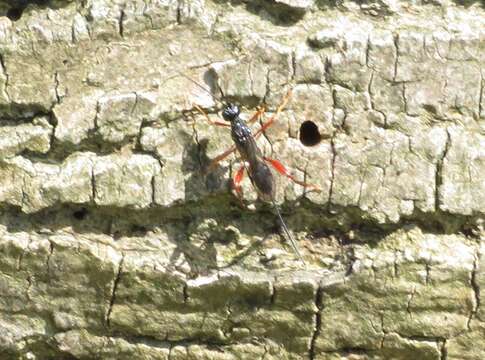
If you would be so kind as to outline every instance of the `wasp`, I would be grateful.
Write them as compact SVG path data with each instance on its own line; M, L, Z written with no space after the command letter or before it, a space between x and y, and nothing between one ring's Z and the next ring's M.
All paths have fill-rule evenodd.
M259 130L253 134L248 125L261 117L265 112L264 107L260 107L251 117L247 122L241 118L240 108L236 104L230 103L225 103L218 99L223 104L222 116L224 121L211 120L208 116L198 105L194 105L199 112L212 124L231 128L230 132L234 145L226 151L213 159L209 168L213 168L217 163L236 151L239 153L242 163L242 167L233 175L233 181L234 189L240 198L242 193L241 184L245 173L247 173L261 200L271 203L280 221L282 228L294 251L302 263L306 265L304 260L299 250L296 242L290 232L282 216L280 209L275 200L276 186L275 180L272 172L270 166L279 173L287 177L294 182L300 185L315 191L322 191L316 186L300 181L290 174L286 168L280 161L264 156L256 142L256 137L263 133L268 127L272 125L278 116L287 104L291 96L291 89L285 96L274 114L270 119L263 123ZM211 95L214 96L210 91L183 73L179 73L183 76Z

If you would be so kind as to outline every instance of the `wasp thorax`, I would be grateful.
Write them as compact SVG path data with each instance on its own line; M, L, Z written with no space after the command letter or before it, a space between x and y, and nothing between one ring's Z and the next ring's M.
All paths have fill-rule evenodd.
M240 111L239 107L233 104L228 104L224 109L222 113L224 120L231 122L240 115Z

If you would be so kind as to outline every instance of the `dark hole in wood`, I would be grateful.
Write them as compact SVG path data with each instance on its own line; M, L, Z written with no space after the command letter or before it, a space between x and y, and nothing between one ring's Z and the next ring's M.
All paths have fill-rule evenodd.
M312 146L316 145L320 142L322 138L317 126L313 121L307 120L301 124L299 136L301 143L306 146Z

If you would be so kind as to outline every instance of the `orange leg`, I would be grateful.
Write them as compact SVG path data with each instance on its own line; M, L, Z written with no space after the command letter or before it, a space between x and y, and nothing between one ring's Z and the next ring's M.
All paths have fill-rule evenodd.
M206 172L208 172L212 171L219 161L223 160L225 158L235 151L235 146L232 146L232 147L212 160L210 164L206 170ZM225 122L217 120L211 120L209 117L201 107L196 104L194 104L194 106L206 119L209 123L218 126L231 127L230 123Z
M281 112L287 104L292 94L291 90L289 90L283 99L282 103L281 103L277 109L276 113L267 121L263 123L260 129L259 128L257 132L255 132L254 137L258 136L263 132L270 126L271 126Z
M213 159L207 169L208 173L209 172L214 169L217 164L236 150L236 147L233 145L227 150ZM256 120L261 116L263 115L265 111L265 107L262 107L256 111L247 122L248 123L254 122ZM255 137L260 135L261 133L260 131ZM208 119L208 116L204 114ZM225 126L227 123L224 123ZM201 111L202 109L198 110Z
M245 164L243 164L233 177L233 182L234 190L235 190L237 194L239 199L242 201L242 189L240 184L244 176L244 173L246 169L245 166Z
M267 162L277 171L281 174L287 177L294 182L306 188L309 188L315 191L321 192L320 191L322 190L317 186L312 184L308 184L297 179L289 173L285 166L279 161L271 158L263 157L263 159Z
M236 147L233 145L227 150L223 153L217 156L211 161L209 165L206 169L206 173L212 171L216 167L218 163L231 154L236 150Z
M202 108L201 108L196 104L194 104L194 106L206 119L210 124L218 126L222 126L229 127L231 126L230 123L218 120L211 120L207 114L206 114Z
M287 104L291 96L291 89L285 96L282 102L279 106L276 112L267 122L263 123L262 127L253 135L256 138L261 135L263 131L272 125L272 124L283 109ZM236 150L236 146L231 146L228 150L214 158L211 162L207 169L207 172L211 172L217 164ZM247 123L251 123L255 121L262 116L265 112L265 108L266 107L262 106L248 119ZM199 106L195 105L195 106L206 118L210 123L214 123L205 113ZM229 124L225 123L217 122L216 126L217 125L230 126Z
M260 106L257 111L252 115L250 119L247 120L247 122L248 124L253 122L257 120L259 118L264 115L265 111L265 107L264 106Z

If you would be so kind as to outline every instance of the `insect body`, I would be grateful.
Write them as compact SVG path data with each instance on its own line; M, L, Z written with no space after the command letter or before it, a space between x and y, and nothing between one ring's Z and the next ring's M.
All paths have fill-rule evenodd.
M244 170L247 170L249 176L262 199L266 201L271 201L274 197L275 185L273 176L270 169L264 161L264 158L261 152L250 129L245 122L239 115L240 113L239 108L232 104L228 104L223 112L223 119L231 123L231 136L240 155L243 163L247 163L247 167L242 167L239 171L239 175L235 182L236 189L239 189L239 184L242 178Z
M230 122L231 130L231 136L235 144L238 151L243 159L250 161L254 157L260 152L254 140L251 130L240 116L240 111L237 106L232 104L228 104L224 109L222 114L225 121Z
M310 187L319 190L316 186L306 184L297 180L289 174L285 167L277 160L264 157L256 142L251 130L240 116L240 109L235 105L229 104L225 106L222 114L225 121L230 122L231 130L231 136L235 144L235 148L239 153L243 162L243 166L236 173L233 180L236 191L240 194L240 185L245 171L247 171L250 178L259 195L262 200L271 202L276 211L282 227L292 246L295 252L303 263L305 263L299 251L295 241L291 235L283 219L279 208L275 201L275 190L276 190L274 178L268 163L280 173L288 177L295 182L301 185ZM258 135L273 122L276 116L281 110L288 100L290 93L289 93L275 115L267 122L263 126L255 135ZM215 159L219 161L220 157ZM222 155L226 156L227 152Z
M240 116L240 111L239 107L233 104L224 104L222 115L225 122L211 120L203 110L196 105L196 107L206 118L210 123L221 126L231 126L231 136L234 142L234 146L215 158L209 168L209 169L236 150L240 155L243 165L235 174L233 178L235 189L239 196L241 195L241 182L244 176L244 172L247 172L261 199L265 201L271 202L281 223L281 225L295 252L304 265L305 263L299 251L295 241L291 235L282 217L278 206L275 201L275 192L276 188L273 174L268 164L281 174L288 177L294 182L317 191L321 191L318 187L299 181L290 174L282 163L277 160L265 157L257 145L255 138L273 123L288 101L291 94L289 91L275 113L269 120L262 124L261 128L253 135L247 124ZM264 113L264 109L259 109L248 121L248 123L255 121ZM208 92L205 88L186 76L181 74L195 84Z

